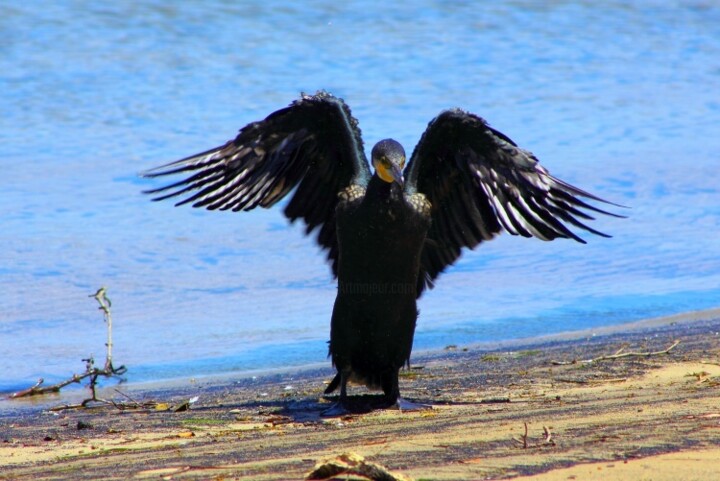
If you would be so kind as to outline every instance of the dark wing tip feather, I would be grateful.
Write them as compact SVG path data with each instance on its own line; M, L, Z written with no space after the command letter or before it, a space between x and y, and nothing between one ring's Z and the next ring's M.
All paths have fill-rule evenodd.
M630 209L630 207L610 201L588 192L553 176L550 176L556 184L560 185L567 191L572 194L587 198L592 200L623 209ZM602 210L588 204L584 203L583 207L584 207L609 216L621 218L625 218L625 216Z
M189 171L197 170L202 167L205 163L211 163L215 160L219 153L228 148L234 141L230 141L220 146L205 151L182 158L178 160L139 172L139 176L145 178L153 178L181 173Z

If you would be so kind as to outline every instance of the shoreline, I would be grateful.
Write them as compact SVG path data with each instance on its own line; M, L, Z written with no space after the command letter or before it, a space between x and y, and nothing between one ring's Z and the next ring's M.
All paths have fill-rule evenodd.
M517 348L521 349L526 346L566 341L577 341L585 338L617 334L630 333L640 330L656 328L673 324L682 324L715 319L720 319L720 307L646 319L620 324L599 327L565 331L544 335L503 340L473 342L455 346L460 349L490 351ZM281 367L272 367L235 371L229 371L215 374L191 375L162 379L120 383L99 388L101 390L124 389L134 392L141 392L157 390L167 391L182 388L194 383L209 384L226 384L241 379L251 379L277 375L302 373L306 371L319 372L327 371L327 376L332 376L334 372L329 359L324 361ZM82 400L86 389L72 384L58 394L14 400L9 399L10 391L0 393L0 417L6 412L14 407L20 409L24 408L23 404L28 404L27 409L39 409L53 402L70 402L76 399ZM411 365L444 352L447 348L440 348L413 350L411 358ZM101 377L101 386L107 384ZM53 397L51 402L44 401Z
M533 479L601 479L592 477L649 466L654 479L689 479L686 474L720 469L715 461L720 455L720 308L623 325L621 329L602 328L509 342L490 350L485 344L415 354L413 368L402 372L401 389L405 397L434 405L431 411L409 412L386 410L340 418L325 418L319 415L330 404L320 394L332 375L331 366L286 370L249 377L225 376L150 385L119 386L126 397L173 406L198 395L188 411L102 407L49 413L39 406L0 415L0 479L130 479L301 479L321 460L352 451L394 473L417 479L500 479L531 475ZM619 352L659 353L677 340L681 343L668 353L586 363L578 362ZM99 394L123 400L113 388L106 388ZM64 394L41 402L48 404L67 402ZM352 387L350 395L368 395L366 390ZM642 461L656 457L663 460L661 465ZM636 480L638 473L619 478Z

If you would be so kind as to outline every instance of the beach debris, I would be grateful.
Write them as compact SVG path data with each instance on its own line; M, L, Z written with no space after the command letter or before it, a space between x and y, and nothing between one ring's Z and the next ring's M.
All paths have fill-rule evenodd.
M545 437L544 443L546 444L555 445L555 441L553 440L552 439L552 434L547 426L543 426L543 430Z
M97 397L96 389L98 377L102 376L107 377L120 376L127 371L126 367L122 366L115 368L112 363L112 329L111 302L107 295L107 291L105 287L101 287L96 293L88 296L96 299L100 305L99 309L103 312L104 321L107 325L106 360L103 369L95 367L95 361L92 355L87 358L82 360L85 364L85 372L81 374L74 374L68 379L50 386L42 386L45 380L41 378L31 387L14 393L9 396L10 399L14 399L45 394L55 392L59 392L61 388L73 383L78 383L86 378L90 379L89 387L91 391L91 397L85 400L80 405L72 407L85 407L92 402L109 403Z
M521 439L514 437L512 439L517 442L521 444L522 444L523 449L527 449L528 447L528 427L527 422L524 422L524 433L521 437Z
M180 412L190 410L190 409L192 405L193 404L198 401L199 397L200 396L195 396L187 400L181 402L171 408L170 409L174 412Z
M495 404L508 403L512 402L510 398L508 397L494 397L490 398L485 398L478 401L482 404Z
M104 322L105 322L107 326L106 359L103 371L115 374L122 369L123 374L127 369L123 366L114 369L112 362L112 327L111 302L107 295L107 290L104 286L97 290L95 294L87 296L96 299L100 305L99 310L103 311Z
M720 385L720 376L715 376L710 372L703 370L701 371L697 371L686 374L685 377L693 377L697 379L696 384L702 384L713 387Z
M633 351L629 352L623 352L626 347L622 347L613 354L611 355L605 355L590 359L584 360L560 361L550 361L554 365L589 364L595 362L630 357L648 357L667 354L678 345L680 344L681 340L675 340L668 348L659 351L645 352L637 352Z
M88 422L81 420L77 422L77 430L94 429L94 425Z
M492 354L486 354L481 357L481 360L487 362L497 362L502 360L502 358L499 354L495 354L491 353Z
M629 378L611 378L589 379L583 379L561 378L554 378L554 381L560 382L580 384L596 384L619 383L626 382Z
M172 412L181 412L190 410L190 404L188 401L184 401L176 405L171 408Z
M378 464L366 461L364 457L353 452L349 452L340 455L334 458L317 463L312 471L306 476L305 480L329 480L341 476L347 477L354 476L367 479L373 481L413 481L404 475L391 473L388 469Z
M528 423L524 421L524 432L520 438L514 437L511 439L515 442L522 445L523 449L534 448L548 446L556 446L556 444L552 437L552 434L549 427L543 425L543 432L544 438L542 442L533 444L529 444L528 429Z

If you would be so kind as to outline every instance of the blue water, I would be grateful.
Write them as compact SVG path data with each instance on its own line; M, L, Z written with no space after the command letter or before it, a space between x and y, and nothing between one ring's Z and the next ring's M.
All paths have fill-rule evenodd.
M537 156L553 174L630 208L628 220L601 219L593 226L614 235L613 239L590 238L587 246L564 240L550 243L504 236L464 256L421 301L416 349L522 337L607 325L720 306L720 6L710 1L413 2L402 6L386 2L170 2L157 0L141 2L0 2L0 377L0 392L27 386L41 376L52 382L84 369L81 359L91 354L104 360L105 325L91 294L104 284L113 303L115 363L128 365L128 380L138 381L323 362L335 288L319 249L276 210L237 214L208 212L151 202L139 192L160 183L137 178L137 172L217 145L232 137L241 126L291 102L302 91L328 90L346 99L360 123L367 145L391 135L411 150L429 120L444 108L459 106L479 114Z

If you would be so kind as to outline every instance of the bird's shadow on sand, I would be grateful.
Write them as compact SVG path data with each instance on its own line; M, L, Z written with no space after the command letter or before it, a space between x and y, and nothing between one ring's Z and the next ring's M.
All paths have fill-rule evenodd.
M396 411L408 412L395 406L387 406L386 398L382 395L363 394L349 396L345 407L349 409L333 409L339 402L339 396L328 396L289 400L256 400L230 404L226 404L222 407L229 411L236 409L257 414L286 422L308 423L325 421L330 419L360 416L381 411ZM434 406L443 406L475 404L486 404L482 402L471 402L425 399L412 399L412 403L427 407L418 411L427 411L432 410ZM199 406L192 411L201 412L204 408Z

